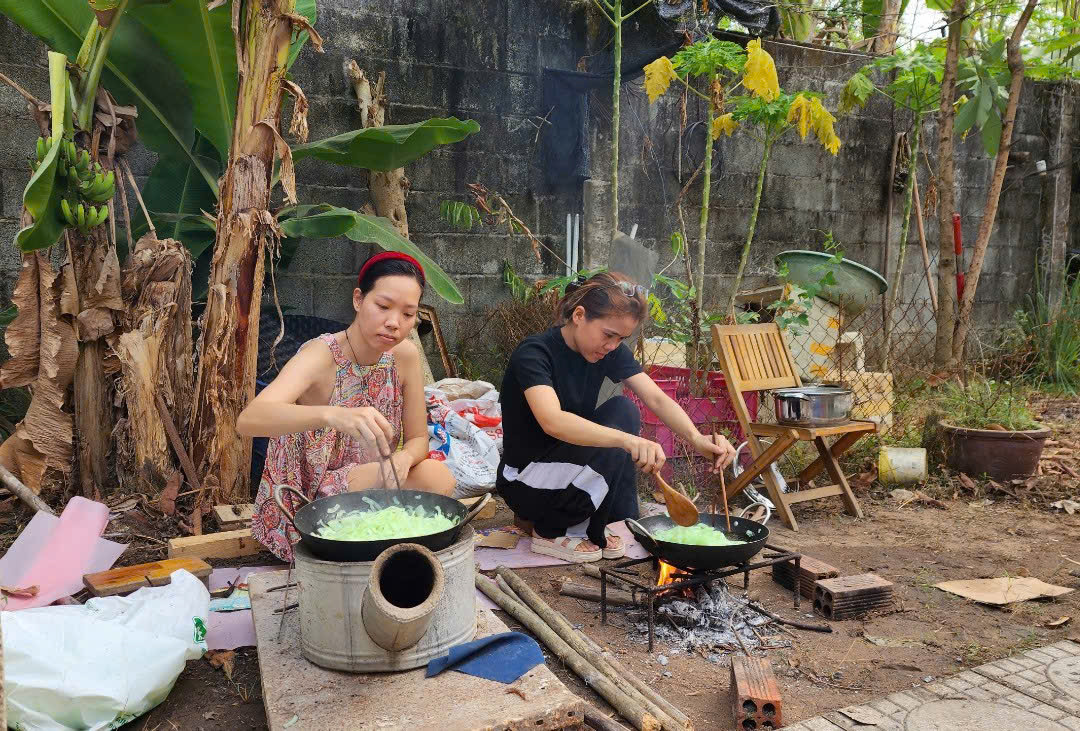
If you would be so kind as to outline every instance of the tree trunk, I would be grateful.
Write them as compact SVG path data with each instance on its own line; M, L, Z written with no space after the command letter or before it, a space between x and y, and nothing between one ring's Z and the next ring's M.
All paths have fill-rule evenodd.
M899 16L903 0L884 0L876 37L871 47L871 52L886 55L892 54L895 50L898 33Z
M241 10L239 0L233 0L233 25L239 63L239 81L236 116L228 167L222 182L207 304L202 320L197 351L199 359L192 416L191 453L203 484L216 490L215 499L241 503L250 500L249 478L251 441L236 432L236 422L240 411L254 395L259 319L264 275L267 235L274 244L279 234L269 208L275 152L282 157L281 179L288 200L295 203L295 183L289 150L279 135L282 89L292 31L295 0L248 1Z
M409 238L408 216L405 204L410 185L403 168L388 171L369 171L369 192L376 215L389 219L397 231L405 238ZM349 62L345 72L356 96L363 127L381 127L385 123L387 104L385 89L385 71L380 73L374 86L354 60ZM419 351L425 384L434 383L434 377L418 334L415 328L410 333L409 339Z
M614 38L612 108L612 135L611 208L610 221L612 238L618 230L619 226L619 189L618 178L620 110L622 37L622 0L613 0Z
M108 456L110 452L113 421L111 389L106 377L104 365L106 346L104 338L114 331L113 312L123 312L124 304L121 296L119 265L115 250L109 240L106 226L99 226L84 235L72 229L66 232L73 277L67 284L68 289L66 301L74 303L74 311L64 313L74 315L79 342L79 354L74 381L74 418L80 491L87 498L100 500L102 487L109 483Z
M911 160L905 194L905 202L902 215L903 221L899 243L895 270L883 322L885 346L883 362L883 370L888 371L891 357L893 319L896 305L902 295L903 273L906 256L906 252L910 231L910 223L912 212L914 188L917 184L918 157L920 142L921 115L916 113L914 123L910 160Z
M1001 140L995 160L994 172L977 235L971 261L966 274L964 293L960 306L953 337L951 365L955 367L961 361L964 345L969 331L978 282L995 220L1010 152L1017 108L1024 75L1024 64L1020 50L1020 41L1027 24L1039 0L1029 0L1007 42L1007 58L1011 79L1006 110L1002 125Z
M192 263L189 252L180 242L172 239L158 240L153 233L144 236L136 244L124 273L124 292L128 308L124 331L119 337L114 348L121 365L121 379L127 415L116 432L117 473L120 480L134 482L142 491L152 494L161 489L177 468L156 402L159 397L166 403L181 435L186 435L192 399L191 270Z
M953 0L947 21L949 30L946 55L941 86L941 99L938 118L938 303L936 317L935 366L946 367L950 359L953 334L955 323L956 269L957 265L952 234L952 218L956 208L955 184L954 125L955 113L954 102L959 54L963 31L962 24L968 0Z
M761 162L760 162L753 203L747 236L741 253L740 260L725 314L729 315L733 312L735 301L747 263L756 227L760 206L767 165L773 143L767 139L764 144Z

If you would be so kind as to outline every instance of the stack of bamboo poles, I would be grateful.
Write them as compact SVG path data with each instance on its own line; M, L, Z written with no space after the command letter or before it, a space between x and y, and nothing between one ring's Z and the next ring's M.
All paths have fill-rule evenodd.
M620 663L611 653L603 650L593 641L573 628L563 615L551 607L510 569L499 567L496 582L480 574L476 574L476 584L479 589L538 638L568 667L602 697L639 731L693 731L693 726L688 717L672 705ZM585 721L595 728L605 730L622 728L596 712L588 712Z

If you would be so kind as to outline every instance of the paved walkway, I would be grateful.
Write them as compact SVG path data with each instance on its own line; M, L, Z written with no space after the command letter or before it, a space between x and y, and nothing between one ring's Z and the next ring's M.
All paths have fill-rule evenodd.
M852 706L785 727L789 731L835 731L839 729L865 731L1047 731L1080 730L1080 643L1066 640L963 672L953 677L891 695L863 705Z

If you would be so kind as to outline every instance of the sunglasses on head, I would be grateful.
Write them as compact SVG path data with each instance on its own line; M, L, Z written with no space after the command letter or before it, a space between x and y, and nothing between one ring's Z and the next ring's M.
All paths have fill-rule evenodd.
M629 282L623 281L617 281L616 283L619 289L628 297L633 297L636 295L640 295L643 297L647 297L649 288Z

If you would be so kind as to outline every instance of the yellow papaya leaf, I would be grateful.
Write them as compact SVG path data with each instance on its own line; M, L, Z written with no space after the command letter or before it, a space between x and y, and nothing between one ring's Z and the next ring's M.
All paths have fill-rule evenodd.
M671 81L676 79L677 75L669 58L662 56L644 67L645 75L644 87L651 104L665 93Z
M712 135L713 139L718 139L722 133L730 137L731 135L738 126L731 113L727 113L714 119L712 126Z
M814 98L810 103L810 114L812 127L820 142L831 154L836 155L841 143L834 130L835 117L824 107L819 98Z
M810 100L802 94L798 94L792 102L786 121L789 124L797 122L799 135L801 139L805 139L810 128L811 120L810 108L811 106Z
M748 90L768 102L776 99L779 95L779 88L777 74L774 61L770 54L761 48L760 40L754 39L747 44L747 56L743 81L743 86Z

